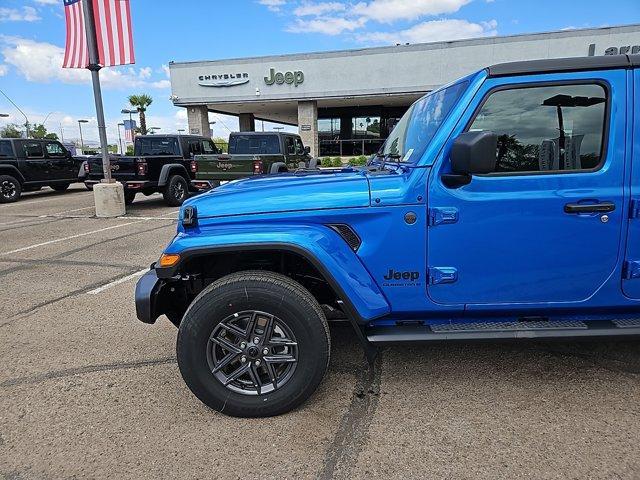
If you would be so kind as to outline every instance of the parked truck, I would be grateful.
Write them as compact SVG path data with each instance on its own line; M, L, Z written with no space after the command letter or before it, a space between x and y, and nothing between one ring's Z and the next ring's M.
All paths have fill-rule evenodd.
M228 153L196 155L195 160L196 178L191 183L197 190L207 190L219 186L221 181L234 180L254 175L282 173L296 170L300 168L316 168L318 159L314 159L309 155L310 149L304 146L299 135L286 132L239 132L230 134L228 146Z
M0 139L0 203L16 202L23 192L36 191L47 185L57 191L65 191L73 183L80 182L81 162L77 161L67 149L59 141L46 139L14 139Z
M326 320L341 316L351 323L371 360L378 345L426 343L440 341L627 338L640 335L640 55L623 55L509 63L491 66L426 95L409 108L370 166L333 172L302 173L273 178L257 177L222 186L204 197L192 199L181 208L178 234L136 287L137 318L151 324L163 313L178 327L177 354L179 369L192 392L209 407L235 416L263 416L281 414L301 404L320 384L329 363L330 335Z
M195 176L195 156L201 154L217 154L221 152L210 138L191 135L144 135L135 137L133 156L113 156L110 160L110 166L113 178L121 182L125 191L125 203L132 204L137 193L148 195L159 192L163 194L165 202L171 206L180 206L191 192L197 191L190 185ZM97 156L89 159L86 165L87 173L84 184L89 188L103 179L102 158Z

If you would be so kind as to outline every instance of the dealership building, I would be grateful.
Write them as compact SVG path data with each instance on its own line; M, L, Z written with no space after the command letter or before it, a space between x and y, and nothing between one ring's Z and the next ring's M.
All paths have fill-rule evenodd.
M239 116L240 131L255 131L257 119L297 126L304 142L317 155L326 156L371 154L377 150L397 121L412 103L426 93L469 73L492 64L521 60L632 53L640 53L640 24L616 27L573 30L523 35L327 52L191 62L170 62L170 71L173 104L187 109L190 134L203 134L210 131L208 112L214 112Z

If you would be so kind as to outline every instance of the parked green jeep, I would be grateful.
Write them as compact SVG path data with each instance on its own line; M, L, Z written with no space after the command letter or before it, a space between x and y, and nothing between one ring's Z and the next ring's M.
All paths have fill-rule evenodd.
M192 182L193 187L199 190L206 190L219 186L221 181L228 181L261 174L273 174L294 171L301 168L310 169L316 169L318 161L310 156L308 147L304 146L299 135L282 132L241 132L230 134L227 154L196 155L192 163L192 170L195 174L195 178Z

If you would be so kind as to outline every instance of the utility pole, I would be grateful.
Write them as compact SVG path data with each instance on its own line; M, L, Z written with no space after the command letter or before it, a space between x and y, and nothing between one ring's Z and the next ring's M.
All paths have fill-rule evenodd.
M15 104L11 98L7 96L5 92L0 89L0 92L24 117L25 118L26 138L29 138L29 120L26 114Z
M88 52L89 54L89 64L88 68L91 73L99 135L101 147L103 169L104 183L112 183L111 171L108 150L108 146L100 82L99 75L100 66L96 41L96 33L93 9L93 2L86 0L82 0L84 19L86 27Z
M124 123L118 123L118 136L120 148L120 151L121 155L124 155L124 153L122 141L121 137L120 128L122 126L124 126Z

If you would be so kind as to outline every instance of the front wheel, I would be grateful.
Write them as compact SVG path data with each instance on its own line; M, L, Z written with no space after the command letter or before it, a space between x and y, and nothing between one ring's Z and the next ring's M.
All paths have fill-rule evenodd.
M172 175L167 183L167 185L162 193L165 202L171 207L179 207L187 199L187 195L189 191L189 185L185 179L179 175Z
M125 190L124 195L125 205L130 205L134 202L135 198L137 192Z
M8 175L0 175L0 203L9 203L17 201L21 195L21 186L19 182L16 178Z
M191 391L204 403L213 409L229 415L241 417L264 417L278 415L289 411L301 404L316 390L327 370L330 352L330 339L327 321L321 307L312 295L298 283L281 274L261 271L247 271L229 275L214 282L201 292L188 309L180 325L177 343L177 356L180 372Z

